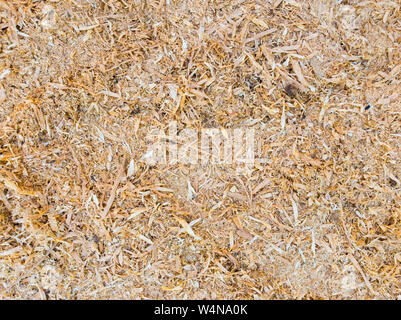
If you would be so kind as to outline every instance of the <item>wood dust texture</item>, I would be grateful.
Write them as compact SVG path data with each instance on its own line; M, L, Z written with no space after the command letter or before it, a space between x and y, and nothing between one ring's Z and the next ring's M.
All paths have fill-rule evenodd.
M400 105L401 57L401 1L312 0L158 1L98 0L2 1L0 10L0 299L393 299L401 298L401 109ZM238 171L235 165L159 164L151 166L142 160L148 148L147 135L157 129L167 130L174 120L182 128L250 128L256 131L258 154L267 160L246 171Z

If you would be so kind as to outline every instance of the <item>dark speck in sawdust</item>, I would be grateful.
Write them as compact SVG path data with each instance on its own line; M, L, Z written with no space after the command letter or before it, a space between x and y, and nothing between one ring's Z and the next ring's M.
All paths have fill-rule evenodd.
M290 83L286 85L285 84L284 90L287 95L291 98L295 97L297 89L296 86Z

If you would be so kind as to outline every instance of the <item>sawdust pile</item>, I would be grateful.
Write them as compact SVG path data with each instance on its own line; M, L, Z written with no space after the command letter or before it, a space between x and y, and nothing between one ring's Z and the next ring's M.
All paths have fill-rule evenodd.
M99 0L33 1L0 1L0 297L34 299L96 299L100 298L143 299L322 299L395 299L401 297L401 110L400 101L401 61L401 26L400 1L315 0L157 1ZM268 161L256 164L249 172L239 172L234 165L149 165L142 159L146 155L148 134L158 128L167 132L172 120L177 122L179 131L186 128L253 128L256 132L259 154Z

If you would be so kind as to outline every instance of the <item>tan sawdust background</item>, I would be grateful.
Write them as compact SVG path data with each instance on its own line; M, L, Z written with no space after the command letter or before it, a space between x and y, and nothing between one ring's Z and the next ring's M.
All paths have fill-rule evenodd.
M290 299L395 299L401 296L401 108L400 104L401 56L400 1L302 0L179 1L79 0L29 1L0 1L0 298L36 299ZM172 121L177 121L179 128L253 128L257 134L258 153L269 161L258 164L248 172L237 171L235 165L148 165L141 160L147 149L147 135L155 129L166 130Z

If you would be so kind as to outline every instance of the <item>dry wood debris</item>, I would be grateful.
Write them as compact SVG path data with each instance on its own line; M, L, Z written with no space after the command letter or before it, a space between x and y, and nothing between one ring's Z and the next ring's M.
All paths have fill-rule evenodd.
M166 0L130 1L102 0L0 1L0 299L97 299L101 298L158 299L401 299L401 82L401 1L313 0L284 0L184 1ZM176 164L148 166L141 160L147 149L146 136L155 129L167 130L171 121L177 121L179 129L253 127L258 134L259 154L268 160L239 175L234 166L208 166Z

